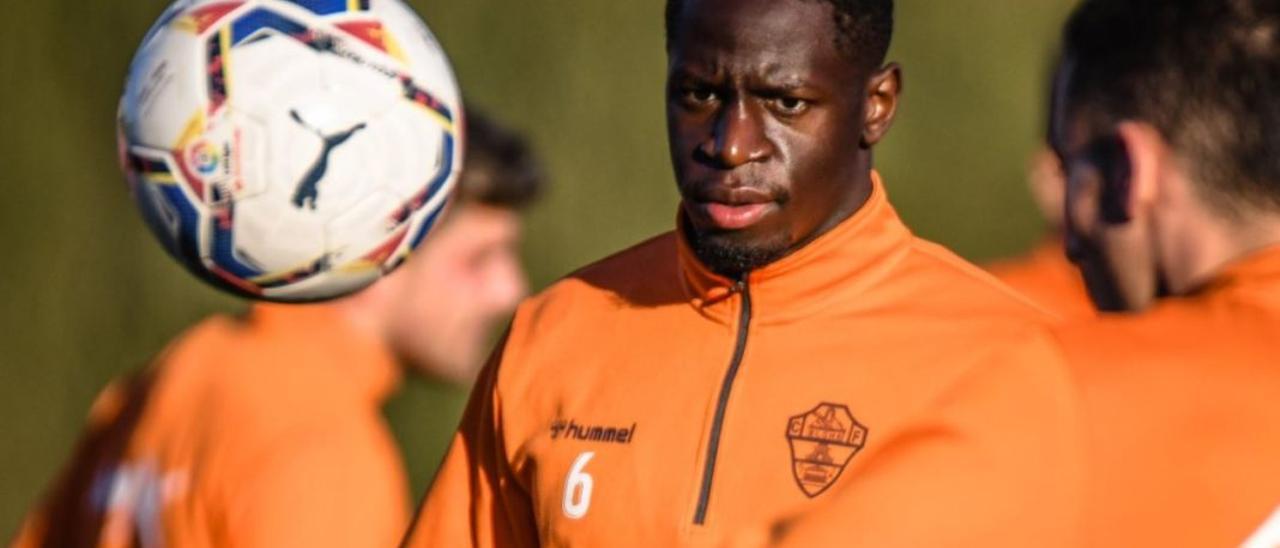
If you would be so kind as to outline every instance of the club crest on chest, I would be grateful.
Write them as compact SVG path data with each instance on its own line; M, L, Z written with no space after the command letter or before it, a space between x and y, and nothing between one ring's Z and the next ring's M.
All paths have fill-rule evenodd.
M799 488L810 498L816 497L826 491L838 478L852 459L865 445L869 429L856 420L845 404L822 403L808 411L789 419L786 434L790 447L793 474Z

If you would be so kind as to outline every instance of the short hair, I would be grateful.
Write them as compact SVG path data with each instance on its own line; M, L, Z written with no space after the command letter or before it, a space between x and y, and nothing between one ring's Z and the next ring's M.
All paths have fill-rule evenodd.
M1064 30L1061 84L1054 97L1065 123L1078 124L1094 139L1112 132L1115 124L1127 120L1151 124L1187 164L1203 199L1224 213L1235 214L1260 205L1268 209L1280 208L1280 0L1086 0L1073 14Z
M834 8L834 22L837 30L836 47L850 60L866 71L875 70L883 64L887 55L894 27L894 0L803 0L825 2ZM685 0L667 0L665 15L667 49L672 46ZM806 32L803 28L796 32Z
M468 108L466 114L465 159L458 183L456 197L459 203L474 203L510 209L521 209L535 200L541 192L544 185L544 172L540 161L522 135L500 124L477 109Z

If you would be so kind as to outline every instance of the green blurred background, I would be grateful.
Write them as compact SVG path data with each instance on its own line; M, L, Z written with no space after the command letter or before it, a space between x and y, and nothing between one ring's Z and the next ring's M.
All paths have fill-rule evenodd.
M93 396L111 377L140 366L179 331L209 313L241 311L245 304L215 292L187 275L160 250L136 215L115 162L114 115L125 69L138 42L167 0L7 0L0 32L0 232L9 236L0 256L0 540L7 538L67 455ZM449 52L469 100L526 131L546 158L555 188L530 215L524 253L535 289L576 267L673 225L676 197L666 154L663 96L662 0L412 0ZM894 201L916 231L978 261L1018 252L1035 241L1041 224L1024 189L1025 166L1041 130L1045 65L1070 0L899 0L893 57L905 67L905 100L896 126L876 158ZM429 481L465 399L465 390L415 380L387 407L418 495Z

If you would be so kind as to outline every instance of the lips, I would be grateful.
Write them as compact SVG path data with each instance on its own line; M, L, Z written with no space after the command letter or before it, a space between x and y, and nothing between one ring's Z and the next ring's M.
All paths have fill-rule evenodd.
M694 197L686 202L692 216L720 230L742 230L757 224L770 214L777 210L779 206L772 196L765 192L751 187L735 187L724 185L705 187Z
M735 205L711 202L695 204L696 206L715 227L724 230L739 230L748 228L758 223L771 212L776 209L777 205L771 202L767 203L758 203Z

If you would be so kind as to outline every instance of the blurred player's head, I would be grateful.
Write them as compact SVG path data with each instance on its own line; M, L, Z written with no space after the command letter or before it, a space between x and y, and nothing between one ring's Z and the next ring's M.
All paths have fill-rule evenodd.
M1060 231L1063 226L1063 214L1065 194L1065 182L1060 162L1058 158L1048 146L1044 146L1035 152L1028 165L1027 183L1038 210L1046 222L1053 231Z
M473 110L467 113L466 157L452 204L436 228L401 268L358 296L355 305L379 312L372 319L403 363L418 371L437 378L457 382L471 381L482 362L494 323L503 319L526 293L526 283L517 248L521 229L520 210L535 199L543 185L542 168L523 138Z
M880 141L892 123L901 83L897 65L883 66L893 27L892 0L669 0L667 7L667 44L669 63L667 111L670 145L689 239L700 259L718 273L735 276L767 264L799 248L852 214L870 193L871 147Z
M1271 0L1088 0L1078 8L1065 29L1062 61L1056 77L1051 140L1068 174L1067 217L1070 250L1085 275L1096 303L1105 310L1138 310L1148 306L1166 289L1185 294L1206 279L1232 249L1262 243L1260 226L1273 222L1280 209L1280 97L1280 4Z
M1054 141L1052 123L1045 123L1044 143L1034 152L1029 162L1026 181L1031 195L1038 210L1050 229L1057 234L1063 230L1063 218L1066 182L1060 160L1051 145ZM1049 82L1045 89L1047 96L1052 96L1052 90L1060 62L1058 56L1054 56L1047 65L1049 73L1045 79Z

